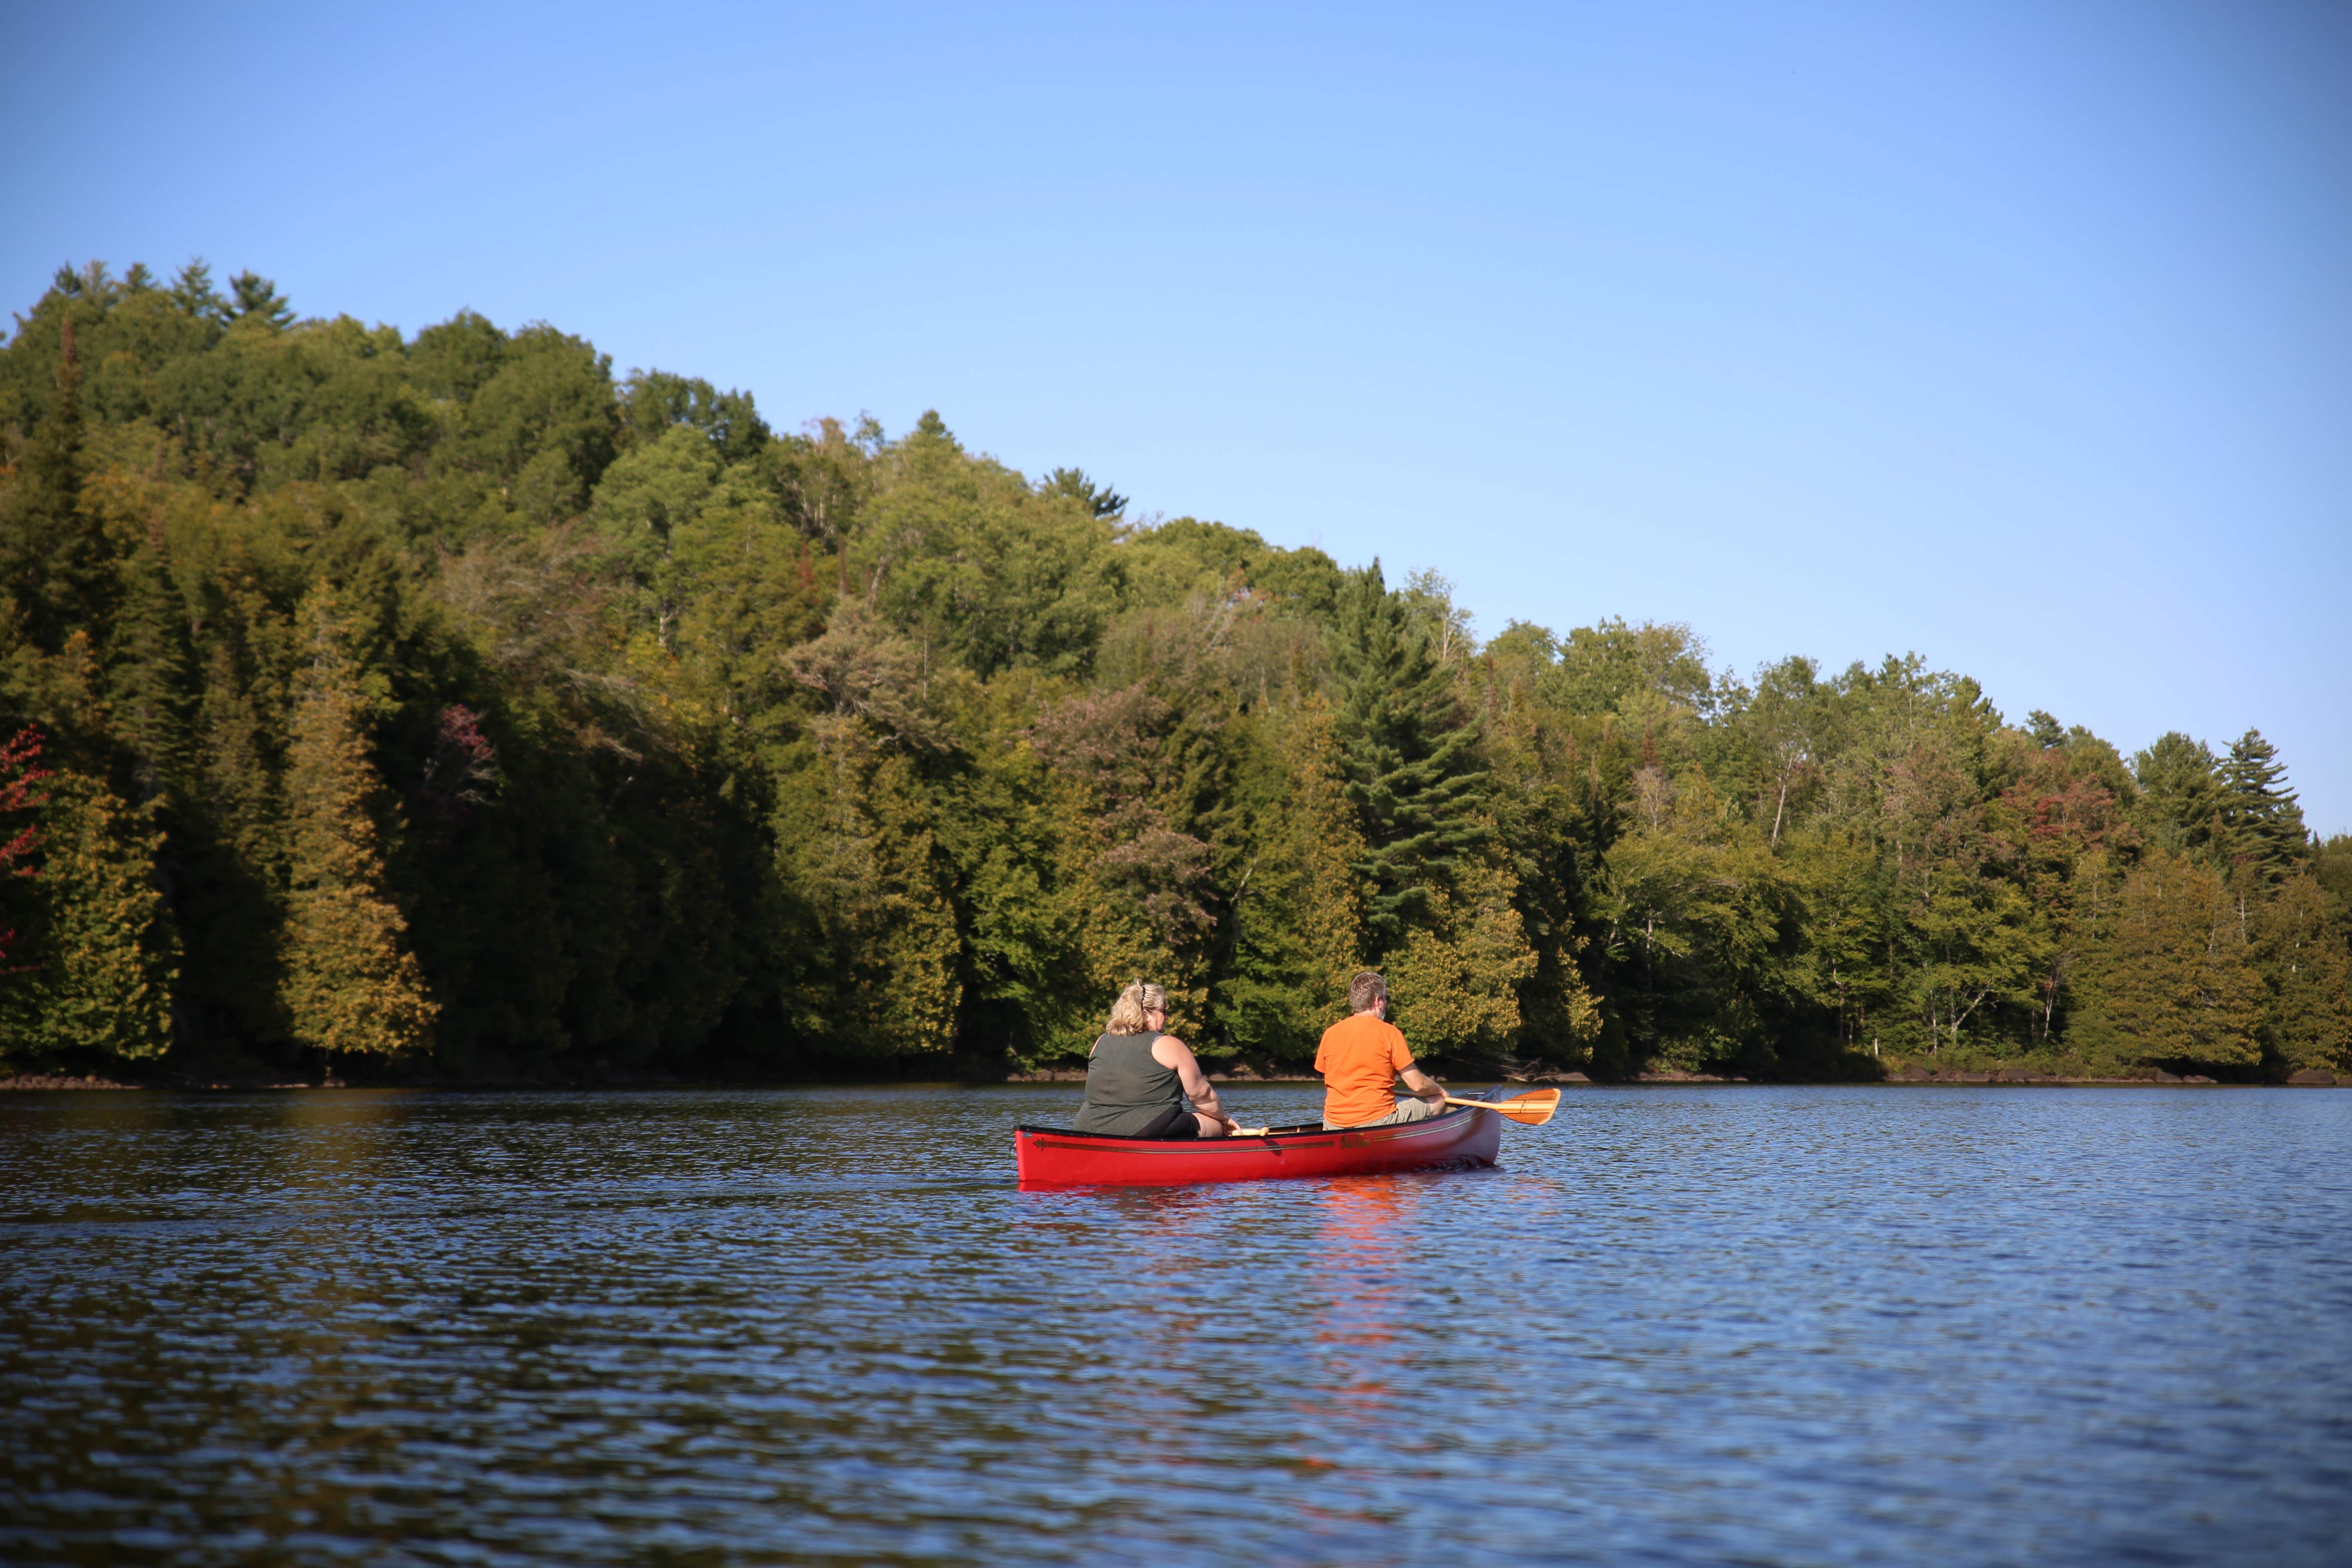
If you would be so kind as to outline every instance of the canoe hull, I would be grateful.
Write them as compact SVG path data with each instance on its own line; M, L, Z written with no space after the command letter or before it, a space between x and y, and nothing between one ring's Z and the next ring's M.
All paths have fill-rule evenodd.
M1023 1126L1015 1130L1016 1168L1022 1187L1105 1184L1155 1185L1399 1172L1436 1167L1493 1165L1498 1153L1502 1117L1491 1110L1458 1109L1424 1121L1332 1131L1283 1131L1255 1138L1170 1141L1100 1137L1055 1129Z

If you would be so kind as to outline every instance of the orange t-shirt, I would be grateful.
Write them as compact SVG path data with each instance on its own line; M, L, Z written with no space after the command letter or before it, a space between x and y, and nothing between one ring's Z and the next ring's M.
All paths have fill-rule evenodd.
M1359 1125L1392 1114L1395 1105L1393 1088L1397 1076L1415 1060L1402 1033L1372 1013L1361 1013L1339 1022L1324 1032L1314 1065L1327 1083L1325 1120L1338 1125Z

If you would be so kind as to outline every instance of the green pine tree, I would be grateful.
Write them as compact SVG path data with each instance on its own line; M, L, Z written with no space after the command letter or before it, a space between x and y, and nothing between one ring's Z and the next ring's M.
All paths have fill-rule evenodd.
M1276 730L1244 781L1253 843L1225 916L1226 961L1213 1011L1221 1035L1245 1056L1298 1062L1307 1059L1323 1029L1344 1015L1348 983L1360 967L1360 891L1352 865L1362 854L1354 810L1348 799L1329 706L1318 693L1267 728Z
M404 1054L426 1043L436 1012L415 957L402 944L406 923L389 895L375 814L381 787L363 737L363 674L349 650L350 632L331 587L322 583L305 596L297 619L299 651L286 780L291 858L280 996L290 1033L297 1042L333 1053Z
M287 842L273 733L228 637L218 636L205 653L202 689L194 704L190 747L190 780L181 817L186 830L175 894L182 903L190 972L183 1001L199 1033L248 1043L283 1037L279 970Z
M2294 792L2284 787L2285 766L2278 761L2276 748L2253 729L2233 743L2219 770L2221 845L2231 864L2246 868L2262 884L2274 884L2286 877L2307 853L2309 837Z
M102 630L108 616L113 575L110 552L103 529L81 504L84 424L75 318L68 312L61 324L54 396L17 457L13 476L0 485L0 584L16 602L23 635L43 652L56 653L73 632Z
M1413 622L1405 598L1386 589L1378 560L1347 575L1330 645L1340 701L1338 726L1349 796L1357 810L1365 849L1353 867L1365 889L1363 929L1368 958L1378 960L1402 944L1410 925L1431 916L1433 893L1447 883L1463 856L1490 831L1480 811L1487 774L1477 766L1475 725L1455 698L1451 672Z
M2352 835L2336 833L2314 847L2309 870L2323 889L2330 926L2347 945L2352 945Z
M38 873L26 886L33 912L26 941L11 963L22 970L0 982L0 1033L10 1057L30 1058L93 1055L131 1061L160 1056L170 1043L173 993L179 956L174 931L155 880L155 858L163 841L149 809L126 802L89 773L61 769L42 783L47 803L39 807Z
M228 304L214 286L210 268L200 257L184 265L167 293L173 305L184 314L215 327L226 322L228 316Z
M237 320L252 320L273 331L281 331L291 324L295 318L291 307L278 292L273 280L260 276L248 269L230 279L232 298L231 313Z
M773 825L780 869L815 929L803 934L789 963L803 967L803 984L788 1005L807 1008L799 1029L835 1053L876 1057L947 1052L955 1045L961 992L959 983L960 931L937 832L935 805L913 760L880 727L852 712L820 719L810 763L782 780Z
M2179 853L2210 848L2213 844L2223 795L2216 760L2206 743L2174 731L2160 738L2154 745L2136 754L2132 770L2141 795L2146 836L2158 846Z
M2157 850L2125 879L2113 933L2093 964L2095 984L2085 1009L2084 1035L2134 1062L2247 1068L2262 1058L2258 1036L2265 996L2236 906L2218 874L2197 860Z
M150 800L180 790L189 759L189 729L195 686L184 605L158 537L134 552L121 563L122 600L110 637L108 676L111 726L117 744L131 756L139 797Z
M2352 1069L2352 952L2330 921L2326 896L2308 873L2289 877L2255 911L2251 922L2255 966L2268 990L2260 1028L2263 1044L2274 1067L2290 1071L2302 1068Z

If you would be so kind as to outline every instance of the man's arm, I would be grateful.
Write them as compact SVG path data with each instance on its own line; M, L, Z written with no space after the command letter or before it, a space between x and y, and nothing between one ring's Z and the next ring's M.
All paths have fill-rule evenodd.
M1419 1069L1416 1064L1409 1064L1402 1069L1400 1076L1408 1089L1434 1108L1443 1108L1445 1094L1444 1088Z

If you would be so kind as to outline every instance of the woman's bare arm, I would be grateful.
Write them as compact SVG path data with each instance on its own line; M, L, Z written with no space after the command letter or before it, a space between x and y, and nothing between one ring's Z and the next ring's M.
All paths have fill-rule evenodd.
M1153 1043L1152 1053L1155 1060L1177 1072L1181 1086L1188 1099L1200 1111L1229 1126L1233 1123L1221 1106L1215 1089L1202 1071L1197 1061L1188 1046L1176 1037L1163 1034Z

